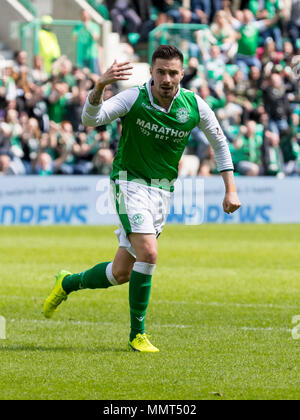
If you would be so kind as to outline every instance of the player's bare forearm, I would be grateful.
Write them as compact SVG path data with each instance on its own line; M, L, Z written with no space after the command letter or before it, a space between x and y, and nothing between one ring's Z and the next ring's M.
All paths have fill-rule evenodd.
M240 208L241 204L241 203L238 197L237 190L235 183L233 172L234 171L224 171L226 172L221 172L221 175L223 179L225 187L225 197L223 203L223 208L225 212L229 214L234 212Z
M98 106L102 102L102 98L105 86L118 81L124 80L128 80L132 74L130 70L132 70L132 65L128 62L119 63L115 60L111 67L109 67L105 73L100 77L96 84L94 88L89 95L89 101L91 105Z
M101 84L98 82L97 81L96 85L89 95L89 103L94 106L98 106L102 101L103 93L105 86L106 85Z
M237 191L234 178L233 171L224 171L220 173L222 177L224 182L226 193L229 192L235 192Z

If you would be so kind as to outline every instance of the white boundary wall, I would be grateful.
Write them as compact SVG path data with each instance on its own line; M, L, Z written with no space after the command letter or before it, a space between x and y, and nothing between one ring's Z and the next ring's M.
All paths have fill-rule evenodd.
M0 177L0 225L53 225L58 224L81 225L114 225L119 222L110 203L109 190L110 182L108 177L86 176L71 177L67 176L58 176L40 177L36 176L18 177ZM300 223L300 178L292 178L278 179L270 177L237 177L236 181L243 206L240 210L231 215L227 215L223 212L222 203L224 196L224 187L221 177L204 178L184 178L177 181L174 197L168 221L170 223L198 224L203 223Z

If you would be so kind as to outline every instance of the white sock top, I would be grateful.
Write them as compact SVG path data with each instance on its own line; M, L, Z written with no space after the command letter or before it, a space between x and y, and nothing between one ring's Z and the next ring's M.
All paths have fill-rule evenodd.
M147 275L153 275L154 272L156 267L156 264L151 264L143 262L135 262L133 268L133 270L139 273Z
M114 277L112 271L112 267L113 263L112 262L108 264L106 268L106 276L109 282L114 286L118 285L118 283L116 279Z

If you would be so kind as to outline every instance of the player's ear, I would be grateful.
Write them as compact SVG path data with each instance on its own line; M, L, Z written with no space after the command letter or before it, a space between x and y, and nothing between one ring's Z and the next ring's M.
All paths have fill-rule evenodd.
M184 75L184 69L182 69L181 73L181 77L180 81L183 79Z

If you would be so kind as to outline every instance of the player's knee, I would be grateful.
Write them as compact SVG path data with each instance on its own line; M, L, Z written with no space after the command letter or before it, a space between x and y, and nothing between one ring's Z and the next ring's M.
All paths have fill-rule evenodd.
M117 270L117 271L113 273L116 280L119 285L129 282L129 280L131 272L126 270Z
M137 256L137 261L141 261L150 264L156 264L158 256L157 250L154 248L147 248L143 250Z

